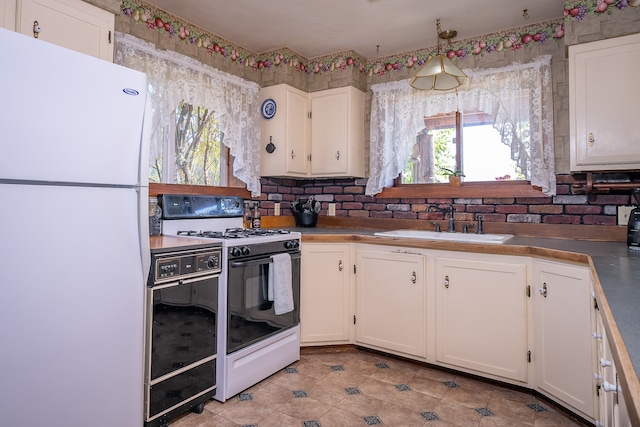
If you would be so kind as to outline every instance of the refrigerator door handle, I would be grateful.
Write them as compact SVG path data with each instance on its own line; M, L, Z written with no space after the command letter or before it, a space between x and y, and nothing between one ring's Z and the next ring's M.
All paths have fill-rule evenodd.
M138 208L139 216L138 220L139 226L139 234L140 246L143 278L144 282L140 285L145 286L149 276L151 261L149 234L149 220L148 215L149 193L148 187L138 187Z

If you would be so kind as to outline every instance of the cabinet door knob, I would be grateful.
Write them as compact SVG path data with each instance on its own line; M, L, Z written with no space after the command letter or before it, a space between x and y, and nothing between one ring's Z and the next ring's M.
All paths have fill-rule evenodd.
M599 362L602 367L607 367L612 366L612 362L609 360L602 358L601 358Z
M411 277L411 281L414 285L417 281L417 276L415 271L413 271Z
M593 133L589 133L587 138L589 143L589 146L593 146L595 141L595 139L593 135Z
M38 38L39 37L39 33L43 30L36 19L33 23L33 34L34 38Z
M291 158L294 159L295 155L295 153L293 149L291 152Z
M343 266L343 261L341 260L340 259L338 265L339 271L343 271L344 265Z
M606 392L619 392L619 388L617 384L612 384L606 381L604 381L602 385L602 389Z
M444 287L448 289L450 284L449 279L449 277L447 276L445 276L444 283Z
M337 151L336 155L336 159L339 160L340 158L340 151Z
M545 283L544 282L542 288L539 289L540 294L544 297L546 298L547 296L547 284Z

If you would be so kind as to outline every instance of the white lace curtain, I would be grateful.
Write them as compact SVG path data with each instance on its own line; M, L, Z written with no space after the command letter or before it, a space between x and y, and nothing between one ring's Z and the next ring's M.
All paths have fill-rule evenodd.
M149 94L154 112L151 146L159 147L163 146L163 139L168 137L171 126L172 115L181 100L192 105L201 106L213 111L224 137L223 142L230 150L230 154L234 157L233 168L233 175L244 182L254 198L260 195L259 159L260 137L258 85L201 63L196 60L172 51L156 49L153 44L124 33L116 33L116 63L146 73L151 87Z
M468 83L457 90L444 93L417 90L410 87L407 80L374 85L371 112L370 143L370 175L366 188L366 195L376 195L385 187L390 187L405 167L419 131L424 128L424 118L435 114L469 110L481 111L492 116L494 120L493 127L500 133L503 143L511 147L511 155L533 186L539 186L545 195L556 195L553 119L553 104L550 61L552 56L546 54L527 64L515 64L500 68L477 70L462 70L469 76ZM529 123L529 127L518 125L522 123Z

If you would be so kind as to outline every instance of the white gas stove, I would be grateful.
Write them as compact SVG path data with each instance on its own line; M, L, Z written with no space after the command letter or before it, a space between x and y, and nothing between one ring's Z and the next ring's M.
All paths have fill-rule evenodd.
M243 229L243 198L232 196L162 195L160 199L163 212L163 234L191 238L209 238L222 245L222 267L218 296L218 321L216 378L217 386L215 398L223 402L299 359L300 337L299 319L300 283L300 233L284 229ZM293 301L293 309L287 312L276 314L275 302L266 290L279 287L274 282L281 278L283 254L289 254L285 258L286 286Z
M294 240L300 240L301 234L284 229L267 229L263 228L251 229L243 228L243 198L235 196L201 196L179 195L161 195L161 206L163 210L163 235L169 235L218 239L225 247L250 244Z

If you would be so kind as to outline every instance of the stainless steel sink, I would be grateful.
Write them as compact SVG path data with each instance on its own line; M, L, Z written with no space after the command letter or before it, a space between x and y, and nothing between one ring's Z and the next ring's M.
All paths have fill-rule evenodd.
M483 234L461 233L456 233L440 232L421 230L401 229L399 230L395 230L373 233L377 236L403 238L446 241L473 243L498 244L503 244L514 236L510 234Z

